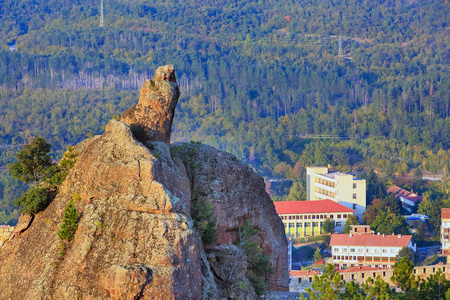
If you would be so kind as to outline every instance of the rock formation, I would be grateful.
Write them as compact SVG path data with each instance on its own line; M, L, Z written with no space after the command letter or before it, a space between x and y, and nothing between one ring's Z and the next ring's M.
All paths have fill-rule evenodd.
M275 290L288 290L287 248L283 225L277 216L273 205L264 190L264 181L247 166L228 154L205 145L179 144L170 145L170 130L179 93L173 66L158 67L154 80L146 81L141 91L139 103L124 113L121 121L111 120L102 135L85 140L74 148L79 154L77 162L60 188L56 197L46 210L31 218L22 218L22 224L0 251L0 299L215 299L228 298L254 299L256 295L245 277L246 258L241 248L234 245L238 228L248 219L260 231L259 238L263 253L269 255L275 273L269 277L269 286ZM212 204L214 217L217 221L217 242L205 249L199 234L195 231L190 214L191 192L203 197ZM80 214L77 230L65 253L61 253L58 231L66 205L71 198L79 199L75 205ZM180 148L198 147L196 154L191 156L176 150Z

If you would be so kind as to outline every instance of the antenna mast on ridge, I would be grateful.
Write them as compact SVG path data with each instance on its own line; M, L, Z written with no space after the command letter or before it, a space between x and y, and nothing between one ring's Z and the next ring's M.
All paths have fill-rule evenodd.
M104 27L104 17L103 6L104 8L103 4L103 0L101 0L101 9L100 22L99 27Z

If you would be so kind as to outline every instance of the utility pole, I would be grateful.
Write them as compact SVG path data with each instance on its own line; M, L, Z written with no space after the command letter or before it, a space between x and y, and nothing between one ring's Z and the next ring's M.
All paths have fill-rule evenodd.
M344 54L343 56L342 43L342 37L340 34L339 39L339 45L338 56L339 58L343 58Z
M99 27L104 27L104 13L103 8L104 8L103 4L103 0L101 0L101 7L100 22Z

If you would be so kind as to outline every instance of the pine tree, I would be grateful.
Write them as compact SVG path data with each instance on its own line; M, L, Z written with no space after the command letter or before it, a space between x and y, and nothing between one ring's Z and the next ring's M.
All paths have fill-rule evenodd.
M60 226L61 229L58 231L58 235L62 241L66 240L66 241L70 242L74 237L78 224L78 213L74 205L74 203L73 198L72 198L67 205L64 212L63 222ZM76 198L76 195L72 196Z

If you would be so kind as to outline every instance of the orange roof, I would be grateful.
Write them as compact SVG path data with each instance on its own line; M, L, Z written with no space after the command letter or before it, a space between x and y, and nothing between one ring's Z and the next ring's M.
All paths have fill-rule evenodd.
M442 208L441 213L441 219L450 219L450 208Z
M365 234L361 235L357 234L332 234L330 245L335 246L366 246L389 247L407 247L411 240L412 236L410 235L384 235L369 235Z
M321 273L320 271L316 270L293 270L289 272L290 277L301 277L305 276L320 275Z
M338 270L338 272L343 273L348 273L362 271L371 271L380 270L380 268L373 267L367 266L356 266L351 268L343 270Z
M273 202L275 206L276 210L279 215L286 214L298 214L321 213L352 213L355 211L331 200L327 199L325 200L303 201L275 201Z
M394 193L395 197L402 197L411 201L415 203L415 202L422 201L423 199L423 197L416 194L417 193L410 192L397 186L391 186L387 191L388 194L393 193Z

